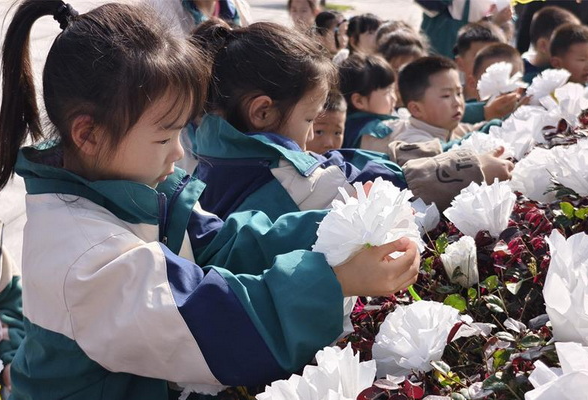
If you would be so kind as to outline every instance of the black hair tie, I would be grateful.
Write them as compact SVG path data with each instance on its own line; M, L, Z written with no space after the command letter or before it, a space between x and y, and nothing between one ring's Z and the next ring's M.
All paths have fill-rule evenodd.
M77 11L75 11L71 5L62 2L57 8L53 16L53 17L60 25L60 27L63 31L68 25L70 19L79 15Z

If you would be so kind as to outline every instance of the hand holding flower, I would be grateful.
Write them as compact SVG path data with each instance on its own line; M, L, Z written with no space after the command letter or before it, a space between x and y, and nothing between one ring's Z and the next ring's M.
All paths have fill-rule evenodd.
M341 285L344 296L382 296L389 295L403 289L416 282L420 261L420 256L416 244L408 239L402 238L393 242L378 246L373 246L362 251L346 262L333 269ZM403 256L393 259L387 255L396 252L404 252Z

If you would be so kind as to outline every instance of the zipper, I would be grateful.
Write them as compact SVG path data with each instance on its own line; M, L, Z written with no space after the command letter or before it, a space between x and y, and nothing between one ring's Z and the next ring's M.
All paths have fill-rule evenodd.
M159 213L159 241L165 245L167 245L168 240L166 235L167 217L167 196L163 193L158 193Z
M180 182L180 183L174 192L168 204L167 200L167 196L163 193L159 193L159 201L160 219L159 232L160 240L163 244L167 245L168 240L167 233L168 231L170 218L169 218L168 214L173 208L174 203L176 202L179 196L191 180L191 175L186 175Z

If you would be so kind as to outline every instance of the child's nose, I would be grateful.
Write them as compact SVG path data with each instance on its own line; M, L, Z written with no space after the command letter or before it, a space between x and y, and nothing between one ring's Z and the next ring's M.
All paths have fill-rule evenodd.
M173 162L176 162L180 160L184 157L184 149L181 142L180 135L177 140L173 143L175 144L173 149L171 155Z

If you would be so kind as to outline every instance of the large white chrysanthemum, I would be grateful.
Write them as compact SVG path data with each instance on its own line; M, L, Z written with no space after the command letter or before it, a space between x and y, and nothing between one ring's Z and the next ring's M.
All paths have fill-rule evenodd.
M508 158L514 156L514 151L510 143L499 137L481 132L475 131L468 137L452 147L450 151L462 149L468 149L479 155L487 153L494 150L500 146L504 147L505 150L501 158Z
M554 337L558 341L571 341L588 345L588 235L582 232L565 239L557 230L553 230L547 240L550 249L551 259L543 290L543 295L545 300L546 310L552 324Z
M556 350L562 368L549 368L541 361L536 361L534 370L529 377L529 380L535 389L525 393L525 400L570 400L585 399L588 392L588 347L584 347L577 343L555 343Z
M387 375L400 376L408 376L413 370L425 372L432 370L430 362L440 360L446 345L448 336L451 330L460 319L458 309L437 302L427 301L419 301L408 306L399 306L392 313L388 314L381 326L372 349L373 358L377 362L378 377Z
M588 196L588 140L584 139L573 145L565 147L561 146L552 149L553 158L555 162L555 179L564 186L573 190L581 196Z
M505 93L509 93L520 88L527 87L527 84L522 81L522 72L517 72L511 76L513 65L503 61L490 65L482 75L477 85L480 98L483 100L491 99Z
M450 207L444 211L444 215L464 234L470 236L475 237L478 232L484 230L488 230L491 236L497 238L500 234L506 228L516 200L516 196L512 191L508 182L499 182L496 180L492 185L488 185L484 182L480 185L473 182L467 187L461 190L460 194L456 196L452 202Z
M266 387L264 392L256 396L256 400L351 400L356 399L360 392L372 385L375 377L376 369L375 361L359 362L359 354L354 354L350 344L343 350L337 347L326 347L315 355L318 366L305 366L302 376L294 375L289 379L277 381Z
M359 183L354 184L357 194L357 198L353 197L342 191L344 201L335 200L332 204L333 208L321 222L317 231L317 241L313 247L313 251L324 253L329 264L335 266L342 264L366 246L378 246L396 240L402 237L406 237L417 243L421 252L424 247L409 199L413 196L409 190L400 190L390 182L378 177L374 182L368 194L366 194L363 186Z
M470 236L463 236L458 241L447 246L444 253L440 256L445 270L451 282L459 284L464 287L470 287L479 282L479 272L478 272L476 247L474 239Z
M555 195L553 191L547 192L549 187L553 186L552 178L555 176L556 164L553 151L537 147L515 165L510 183L513 190L520 192L532 200L540 202L550 202L555 201Z
M547 69L542 72L532 80L531 84L526 91L526 95L531 96L530 103L532 105L541 105L540 100L547 96L553 96L556 89L566 84L571 74L566 69Z

